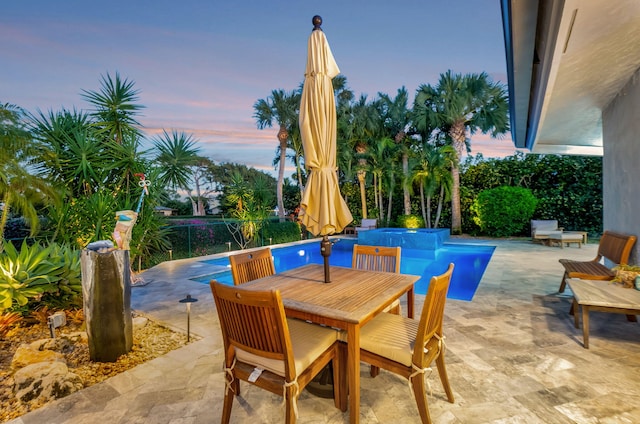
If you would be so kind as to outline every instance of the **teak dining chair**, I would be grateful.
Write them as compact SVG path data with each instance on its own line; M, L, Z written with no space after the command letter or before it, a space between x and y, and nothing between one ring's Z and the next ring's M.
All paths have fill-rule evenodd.
M450 403L454 403L454 396L450 386L445 365L444 351L443 320L446 298L454 266L452 262L445 273L431 278L430 283L419 321L397 315L385 313L378 314L374 319L362 327L360 338L360 352L362 361L397 374L407 378L413 390L422 423L431 423L426 396L425 372L431 372L430 364L435 360L440 378Z
M275 268L270 248L267 247L262 249L230 255L229 258L234 285L239 285L256 279L275 274Z
M355 244L353 248L352 268L375 271L400 273L401 247L373 246ZM385 309L385 311L400 315L400 300L398 299Z
M225 354L225 392L221 423L229 423L234 397L240 394L239 380L247 381L261 388L284 397L286 408L285 423L295 423L297 416L297 399L299 394L318 372L330 362L334 360L333 373L334 381L339 382L334 389L334 400L336 407L346 410L347 399L346 380L341 380L339 346L336 330L298 320L287 320L279 290L253 291L245 290L241 287L228 286L212 280L210 284L219 318L223 339Z

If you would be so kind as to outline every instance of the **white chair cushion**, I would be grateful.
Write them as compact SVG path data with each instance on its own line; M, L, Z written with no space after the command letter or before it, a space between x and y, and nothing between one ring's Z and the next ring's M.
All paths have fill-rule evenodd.
M296 376L300 374L337 340L337 330L295 319L287 319L293 351L295 366L295 372ZM240 349L236 349L236 356L239 361L250 364L284 377L285 373L284 361L266 358L250 353Z
M360 348L411 367L412 361L413 350L419 325L419 321L398 315L386 313L381 313L361 328L360 341ZM346 334L343 336L346 341Z
M543 236L562 235L563 233L562 231L556 230L536 230L535 232L535 236L538 237Z

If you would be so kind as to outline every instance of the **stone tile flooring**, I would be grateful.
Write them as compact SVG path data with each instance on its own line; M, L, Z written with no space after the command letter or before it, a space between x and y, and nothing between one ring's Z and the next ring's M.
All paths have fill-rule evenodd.
M590 350L582 348L582 330L575 329L569 313L571 294L557 294L563 270L557 259L562 257L585 260L595 257L597 246L593 244L562 249L534 244L527 240L510 241L454 240L458 242L492 244L498 246L472 302L448 300L445 321L447 367L456 399L453 405L447 401L435 369L429 379L433 394L428 398L432 419L437 423L640 423L640 325L626 321L625 315L591 313ZM208 285L190 281L190 277L212 273L210 267L196 259L164 263L143 273L148 285L132 288L132 308L173 328L187 331L185 306L177 302L188 293L199 300L191 309L191 331L199 340L102 383L83 390L15 420L12 424L71 423L130 423L187 424L219 422L224 388L222 367L223 357L217 317ZM368 366L361 366L361 423L420 423L417 408L406 381L383 370L375 380L368 376ZM281 423L284 416L280 397L244 384L242 394L234 403L231 421L237 423ZM347 423L349 415L334 408L332 400L319 398L304 391L299 399L299 423ZM424 296L416 296L417 314Z

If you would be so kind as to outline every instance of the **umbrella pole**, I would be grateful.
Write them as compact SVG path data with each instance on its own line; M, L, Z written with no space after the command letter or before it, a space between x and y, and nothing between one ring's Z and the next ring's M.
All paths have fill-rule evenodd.
M332 244L329 239L327 235L324 235L322 240L320 244L321 255L323 256L324 260L324 267L325 283L331 282L330 277L329 261L329 257L331 254L331 250Z

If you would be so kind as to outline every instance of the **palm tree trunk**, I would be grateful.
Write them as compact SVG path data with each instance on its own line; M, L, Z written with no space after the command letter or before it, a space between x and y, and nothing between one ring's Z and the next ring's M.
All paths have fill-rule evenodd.
M438 228L439 222L439 221L441 214L444 197L444 186L441 186L440 193L436 215L436 216L433 228Z
M465 145L466 135L465 121L458 121L454 123L449 131L449 134L453 142L453 146L456 151L457 155L456 161L452 164L452 213L451 234L458 235L462 233L461 222L460 182L459 165Z
M362 218L367 220L366 192L365 191L365 178L366 172L364 171L358 171L358 179L360 187L360 191L362 208Z
M373 178L374 198L374 205L376 209L380 210L378 199L378 186L377 173L375 172L373 172Z
M302 175L299 156L296 153L295 160L297 177L299 188L300 193L300 197L302 200L304 188L302 180Z
M384 206L383 201L384 201L382 188L381 187L382 185L380 181L379 186L379 216L381 220L384 219Z
M411 215L411 204L409 190L408 186L409 176L408 155L405 151L402 155L402 164L404 179L403 183L404 203L404 215Z
M278 176L277 187L277 196L278 216L280 219L280 221L284 221L285 213L283 199L283 191L284 177L286 157L286 151L287 145L288 133L284 125L281 125L278 134L278 139L280 143L280 155Z
M427 196L426 201L427 212L426 215L427 215L426 228L431 228L431 196Z
M393 172L391 175L391 180L389 190L389 194L387 210L387 223L390 223L391 219L392 205L393 192L395 187L395 180Z
M422 180L420 182L420 198L422 215L425 227L425 228L429 228L426 213L425 205L424 188L424 184Z
M459 169L456 163L452 167L452 215L451 234L462 234L461 225L461 213L460 190L460 182Z

